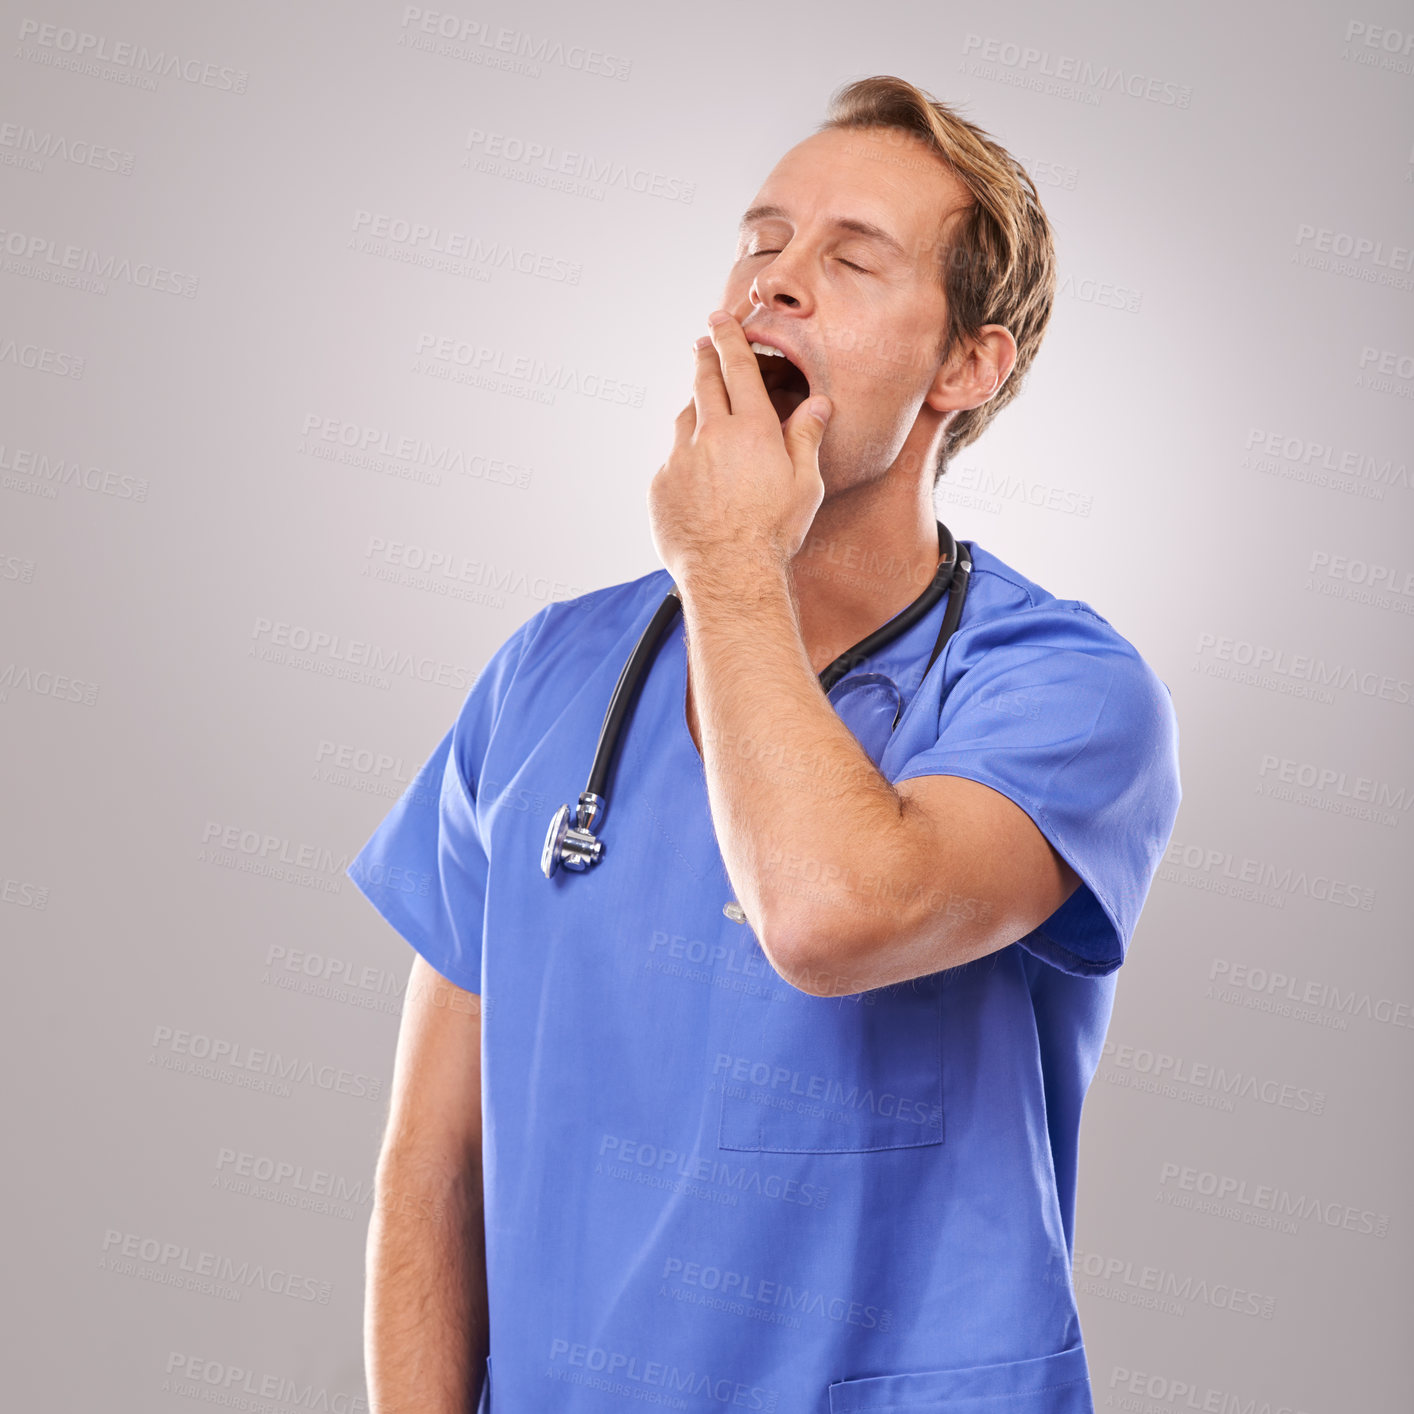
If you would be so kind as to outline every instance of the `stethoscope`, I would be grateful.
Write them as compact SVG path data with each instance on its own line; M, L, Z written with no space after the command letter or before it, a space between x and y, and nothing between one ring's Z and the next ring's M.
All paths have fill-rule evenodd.
M657 609L621 671L603 722L587 784L580 795L573 825L570 805L562 805L551 820L541 855L541 870L549 879L561 863L567 870L584 871L601 861L604 845L592 832L607 806L605 789L625 719L629 714L665 632L682 607L678 590L674 585ZM963 610L973 562L965 545L959 545L942 521L937 522L941 560L932 581L912 604L837 658L817 675L827 695L841 678L871 654L890 643L924 617L945 593L951 592L941 628L923 675L930 669L957 626ZM902 706L901 695L886 730L891 732ZM889 682L878 675L864 675L880 682Z

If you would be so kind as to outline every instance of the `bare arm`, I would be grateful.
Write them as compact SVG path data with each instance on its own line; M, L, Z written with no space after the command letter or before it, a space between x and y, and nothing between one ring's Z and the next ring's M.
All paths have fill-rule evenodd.
M919 777L895 786L880 773L823 693L802 639L790 579L781 562L763 563L722 558L680 579L692 694L697 707L711 812L731 883L766 956L778 974L800 990L820 996L844 995L922 976L998 950L1040 925L1073 893L1080 880L1023 810L1004 795L982 784L955 777Z
M482 1193L480 1068L481 998L446 981L419 954L414 961L405 998L394 1069L388 1124L378 1161L374 1210L368 1233L364 1344L371 1414L466 1414L479 1395L489 1345Z

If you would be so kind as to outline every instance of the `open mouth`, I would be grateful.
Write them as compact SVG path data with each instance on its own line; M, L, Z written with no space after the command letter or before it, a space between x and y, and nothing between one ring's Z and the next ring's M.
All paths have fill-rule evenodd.
M765 388L782 424L811 394L806 374L781 353L768 354L757 351L756 355Z

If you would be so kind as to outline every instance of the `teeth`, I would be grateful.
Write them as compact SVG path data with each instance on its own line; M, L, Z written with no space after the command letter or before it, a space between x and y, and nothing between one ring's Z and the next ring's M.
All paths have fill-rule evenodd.
M749 346L754 352L782 357L786 357L781 351L772 347L752 341Z

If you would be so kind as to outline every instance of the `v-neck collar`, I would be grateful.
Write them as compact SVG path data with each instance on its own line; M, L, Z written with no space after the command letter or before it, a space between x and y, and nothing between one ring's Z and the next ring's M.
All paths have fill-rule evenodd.
M656 737L644 728L651 717L646 702L635 708L634 719L626 728L632 755L656 749L680 758L684 789L680 798L661 802L662 809L644 800L653 825L693 876L704 878L700 841L711 841L723 884L729 888L711 814L704 760L690 732L687 714L688 659L684 616L679 612L665 634L650 668L643 695L648 697L657 671L667 700L657 708L671 717L666 733ZM888 672L898 683L904 701L894 735L903 727L919 695L922 666L935 641L947 603L944 597L924 618L851 670L841 682L867 672ZM900 664L921 675L914 682ZM940 670L942 654L929 671Z
M888 668L900 662L915 663L919 670L935 643L949 599L945 596L930 608L921 620L855 666L839 682L844 682L862 673L883 672L897 683L899 679ZM689 674L684 614L679 613L669 634L675 657L675 674L672 697L676 722L675 730L686 743L705 779L705 762L691 732L687 704ZM901 682L899 688L904 700L895 729L901 725L921 687L921 674L909 692L904 692ZM891 623L910 606L905 606L885 623ZM939 654L928 671L936 669L943 655Z

